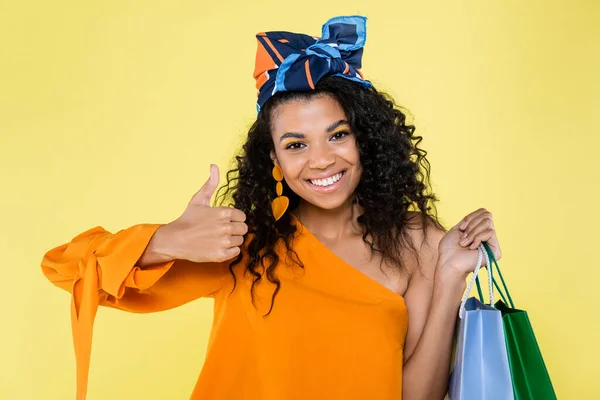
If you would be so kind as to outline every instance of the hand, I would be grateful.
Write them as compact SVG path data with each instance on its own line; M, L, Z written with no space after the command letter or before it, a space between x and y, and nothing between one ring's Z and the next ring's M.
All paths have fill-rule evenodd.
M456 274L463 280L468 274L474 271L478 258L478 247L483 242L487 242L497 261L501 259L502 254L494 226L492 214L485 209L481 208L462 219L458 224L448 231L439 243L438 252L438 266L445 269L445 272Z
M193 196L183 214L174 221L160 228L159 231L164 228L163 233L164 237L168 239L168 243L165 247L171 258L189 260L195 262L220 262L228 260L238 255L248 229L245 223L246 215L238 209L227 207L210 207L210 199L219 185L219 171L217 165L211 165L210 177L198 192Z

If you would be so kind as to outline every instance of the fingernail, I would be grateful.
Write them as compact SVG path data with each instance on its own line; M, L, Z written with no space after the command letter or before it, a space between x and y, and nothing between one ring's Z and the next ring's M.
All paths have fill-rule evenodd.
M459 227L459 229L464 230L466 226L466 222L462 222Z

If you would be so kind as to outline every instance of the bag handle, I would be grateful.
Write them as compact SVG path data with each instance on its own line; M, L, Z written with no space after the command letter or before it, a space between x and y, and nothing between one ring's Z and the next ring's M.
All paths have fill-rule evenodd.
M488 242L484 242L483 245L488 256L488 258L492 260L494 266L500 277L503 288L509 301L507 302L502 290L493 278L493 282L505 303L509 304L511 308L515 308L513 301L506 284L497 262L493 253L493 252L487 243Z
M497 290L505 304L509 304L505 295L498 284L493 274L493 267L489 270L492 275L492 281L494 286ZM483 294L481 290L479 277L477 277L476 282L480 301L485 304L485 300ZM486 242L486 251L488 251L488 256L492 258L495 263L495 259L493 253L489 247ZM489 306L494 306L491 301ZM513 299L510 299L511 304ZM504 284L504 285L506 289L506 285ZM501 275L500 271L498 271L500 274ZM496 265L497 267L497 262Z
M472 277L462 298L459 310L459 318L462 319L464 318L465 310L465 305L474 284L477 282L480 298L484 297L482 295L478 277L480 268L481 268L483 263L484 257L486 261L486 266L489 272L488 275L488 285L490 297L490 303L494 303L493 283L493 279L491 270L490 265L490 261L489 256L483 244L478 247L478 260Z
M488 273L491 274L491 279L493 284L496 288L501 297L505 304L509 304L508 303L504 294L498 285L494 276L494 272L493 268L489 262L489 258L486 267L488 269ZM486 304L481 288L479 276L476 279L476 283L479 296L481 303ZM489 305L493 307L494 305L494 299L491 295ZM494 257L492 252L490 253L488 252L488 256ZM484 246L487 252L489 247L490 246ZM489 281L489 276L488 279ZM491 283L490 286L491 288Z
M497 290L505 304L509 304L504 294L500 288L494 276L493 275L493 269L491 270L492 276L492 281L494 286ZM477 288L480 301L485 304L485 300L483 296L482 289L481 291L479 276L476 280L476 282ZM489 305L493 306L493 303Z

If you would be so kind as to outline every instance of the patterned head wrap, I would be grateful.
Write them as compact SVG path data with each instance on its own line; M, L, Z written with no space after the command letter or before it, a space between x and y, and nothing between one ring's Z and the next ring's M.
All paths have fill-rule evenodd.
M258 91L257 112L259 113L266 101L277 92L286 91L305 91L314 90L316 84L320 79L329 74L343 77L361 83L366 87L370 87L371 83L365 80L360 70L363 49L366 39L366 22L367 18L359 16L341 16L330 19L323 25L321 38L300 34L280 31L261 33L257 34L258 45L254 75Z

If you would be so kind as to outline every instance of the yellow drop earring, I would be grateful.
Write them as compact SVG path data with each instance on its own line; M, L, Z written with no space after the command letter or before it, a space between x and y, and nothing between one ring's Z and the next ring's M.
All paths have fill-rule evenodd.
M275 220L279 220L283 215L286 211L289 205L289 198L285 196L282 196L283 188L282 182L283 178L283 171L279 165L275 165L272 171L272 175L276 182L276 190L277 196L271 203L272 210Z

